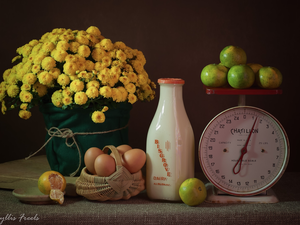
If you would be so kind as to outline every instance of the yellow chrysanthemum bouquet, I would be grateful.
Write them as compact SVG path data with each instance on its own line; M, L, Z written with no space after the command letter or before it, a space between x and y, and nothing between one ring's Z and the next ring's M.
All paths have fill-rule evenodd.
M2 103L2 112L3 114L10 109L18 108L20 118L27 119L31 117L30 109L35 106L51 102L57 107L64 109L83 108L93 108L92 119L95 123L102 123L106 120L104 112L117 103L128 102L132 104L139 100L152 100L155 95L155 85L149 78L147 73L144 68L146 60L142 52L138 50L130 48L120 41L115 43L101 35L100 31L96 26L91 26L85 31L74 30L62 28L54 29L50 32L45 33L39 40L35 39L17 49L18 56L13 59L12 62L18 63L3 73L3 80L0 85L0 100Z

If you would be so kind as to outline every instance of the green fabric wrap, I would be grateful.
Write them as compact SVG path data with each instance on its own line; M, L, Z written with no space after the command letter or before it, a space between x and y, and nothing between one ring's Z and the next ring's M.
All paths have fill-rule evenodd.
M51 103L40 105L40 111L42 112L48 133L46 135L46 142L49 141L45 146L47 158L51 169L59 172L65 176L79 176L81 171L84 166L84 153L91 147L97 147L101 149L107 145L111 145L118 146L124 144L128 144L128 124L130 117L130 110L132 109L132 105L128 103L119 103L117 109L110 108L105 114L106 119L104 123L94 123L91 118L92 109L80 109L64 110L55 106ZM69 134L64 133L61 138L56 135L49 136L49 131L58 133L67 128L68 128ZM100 134L90 134L96 132L104 132ZM118 128L120 130L113 131ZM79 148L80 154L79 156L78 148Z

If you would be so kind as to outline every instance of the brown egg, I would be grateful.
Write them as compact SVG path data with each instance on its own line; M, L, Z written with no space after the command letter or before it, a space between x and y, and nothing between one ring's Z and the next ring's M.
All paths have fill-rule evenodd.
M132 147L128 145L124 144L125 145L121 145L117 147L116 147L121 157L122 157L123 154L127 151L132 149ZM115 158L113 151L110 155Z
M135 173L139 171L144 165L146 161L146 154L143 150L139 149L135 148L137 149L132 149L125 152L122 156L122 165L131 173Z
M102 150L96 147L90 147L86 152L84 156L84 162L87 169L91 174L95 175L96 173L95 169L94 168L94 164L95 160L99 155L104 154Z
M121 145L117 147L117 151L118 150L120 154L123 154L127 151L132 149L132 147L128 145L124 144L125 145Z
M95 170L97 175L103 177L107 177L111 175L111 174L115 172L116 168L116 166L114 158L109 155L105 154L101 154L103 155L99 155L95 160L94 165Z

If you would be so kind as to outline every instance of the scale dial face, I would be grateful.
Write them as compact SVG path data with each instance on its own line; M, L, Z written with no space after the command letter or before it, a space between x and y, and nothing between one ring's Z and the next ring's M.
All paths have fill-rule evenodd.
M284 129L277 119L267 112L259 108L248 106L238 106L226 110L214 117L205 128L200 139L199 148L198 152L200 164L205 175L212 184L220 190L228 194L238 196L250 196L260 194L273 186L279 179L285 171L289 157L289 143L288 138ZM243 149L246 145L246 151Z

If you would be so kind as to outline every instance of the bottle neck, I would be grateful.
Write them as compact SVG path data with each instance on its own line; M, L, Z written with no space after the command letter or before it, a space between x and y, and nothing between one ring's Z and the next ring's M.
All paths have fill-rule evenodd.
M182 93L182 88L183 84L160 84L160 95L159 102L160 104L165 101L166 101L169 103L173 103L175 102L180 103L182 102L183 104Z

